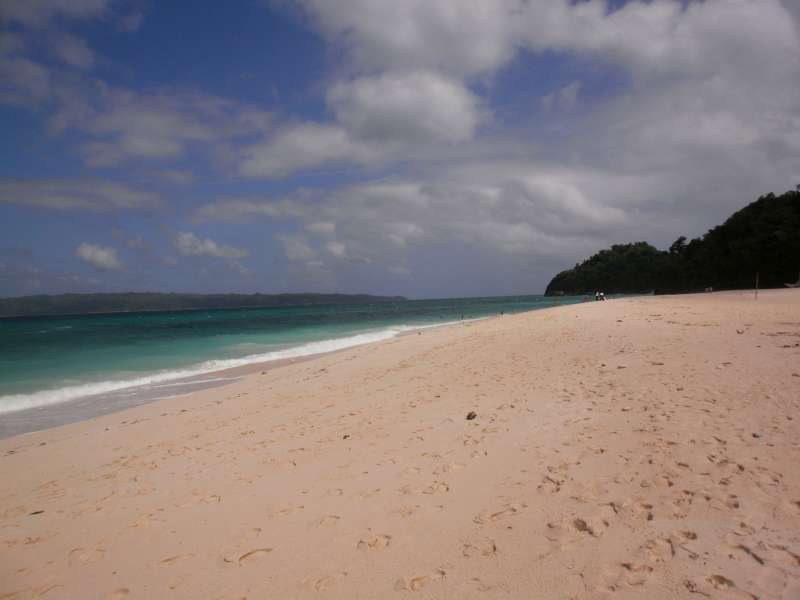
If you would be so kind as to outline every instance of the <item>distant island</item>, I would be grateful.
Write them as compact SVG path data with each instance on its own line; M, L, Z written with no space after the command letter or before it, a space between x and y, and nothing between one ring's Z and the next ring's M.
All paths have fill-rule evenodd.
M753 288L757 273L761 288L780 287L800 280L800 191L790 191L778 196L769 193L735 213L722 224L712 229L702 236L687 242L687 237L681 236L664 252L645 242L615 245L599 252L573 268L558 273L546 287L546 295L591 294L600 289L606 293L672 293L702 291L708 288L717 290Z
M403 296L376 296L364 294L314 294L310 293L296 294L192 294L170 293L130 293L67 294L59 295L40 295L0 299L0 318L30 316L78 315L129 312L206 310L213 309L264 308L339 304L371 303L405 301Z

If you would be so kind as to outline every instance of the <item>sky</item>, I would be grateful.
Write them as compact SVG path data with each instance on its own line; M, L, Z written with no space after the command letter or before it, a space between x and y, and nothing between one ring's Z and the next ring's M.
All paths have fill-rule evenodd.
M541 293L552 276L611 244L645 240L663 249L680 236L697 237L764 193L782 193L800 183L800 0L251 0L214 1L96 0L0 0L0 296L74 292L149 291L238 293L329 292L388 294L417 298Z

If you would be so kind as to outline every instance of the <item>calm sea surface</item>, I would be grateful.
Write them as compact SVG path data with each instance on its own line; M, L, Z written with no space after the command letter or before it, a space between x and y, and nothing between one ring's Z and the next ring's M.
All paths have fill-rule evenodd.
M0 414L38 407L42 408L96 395L127 394L145 390L153 397L169 395L170 387L190 377L202 381L202 376L226 368L318 353L389 338L415 328L541 308L580 301L580 298L546 298L542 296L448 299L383 303L260 309L221 310L54 317L0 319Z

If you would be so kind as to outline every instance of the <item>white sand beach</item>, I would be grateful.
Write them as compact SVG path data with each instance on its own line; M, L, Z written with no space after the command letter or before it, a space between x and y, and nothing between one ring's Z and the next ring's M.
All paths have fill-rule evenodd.
M758 295L744 292L636 298L561 307L429 330L246 376L235 383L57 428L0 441L0 599L196 599L405 598L412 599L699 598L800 599L800 290L773 290Z

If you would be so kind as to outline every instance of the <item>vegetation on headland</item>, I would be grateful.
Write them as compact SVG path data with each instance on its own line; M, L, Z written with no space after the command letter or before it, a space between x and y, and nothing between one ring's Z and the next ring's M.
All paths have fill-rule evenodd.
M280 294L276 295L260 294L191 294L169 293L98 293L85 294L41 295L0 299L0 317L22 316L65 315L130 312L257 308L386 302L407 300L399 296L389 297L385 296L334 294Z
M700 237L687 242L687 237L681 236L664 252L645 242L615 245L596 254L573 268L558 273L547 286L546 295L595 293L598 289L610 293L669 293L699 291L707 289L741 289L753 287L757 273L762 288L781 287L786 283L797 281L800 273L800 191L790 191L778 196L769 193L735 213L723 223Z

